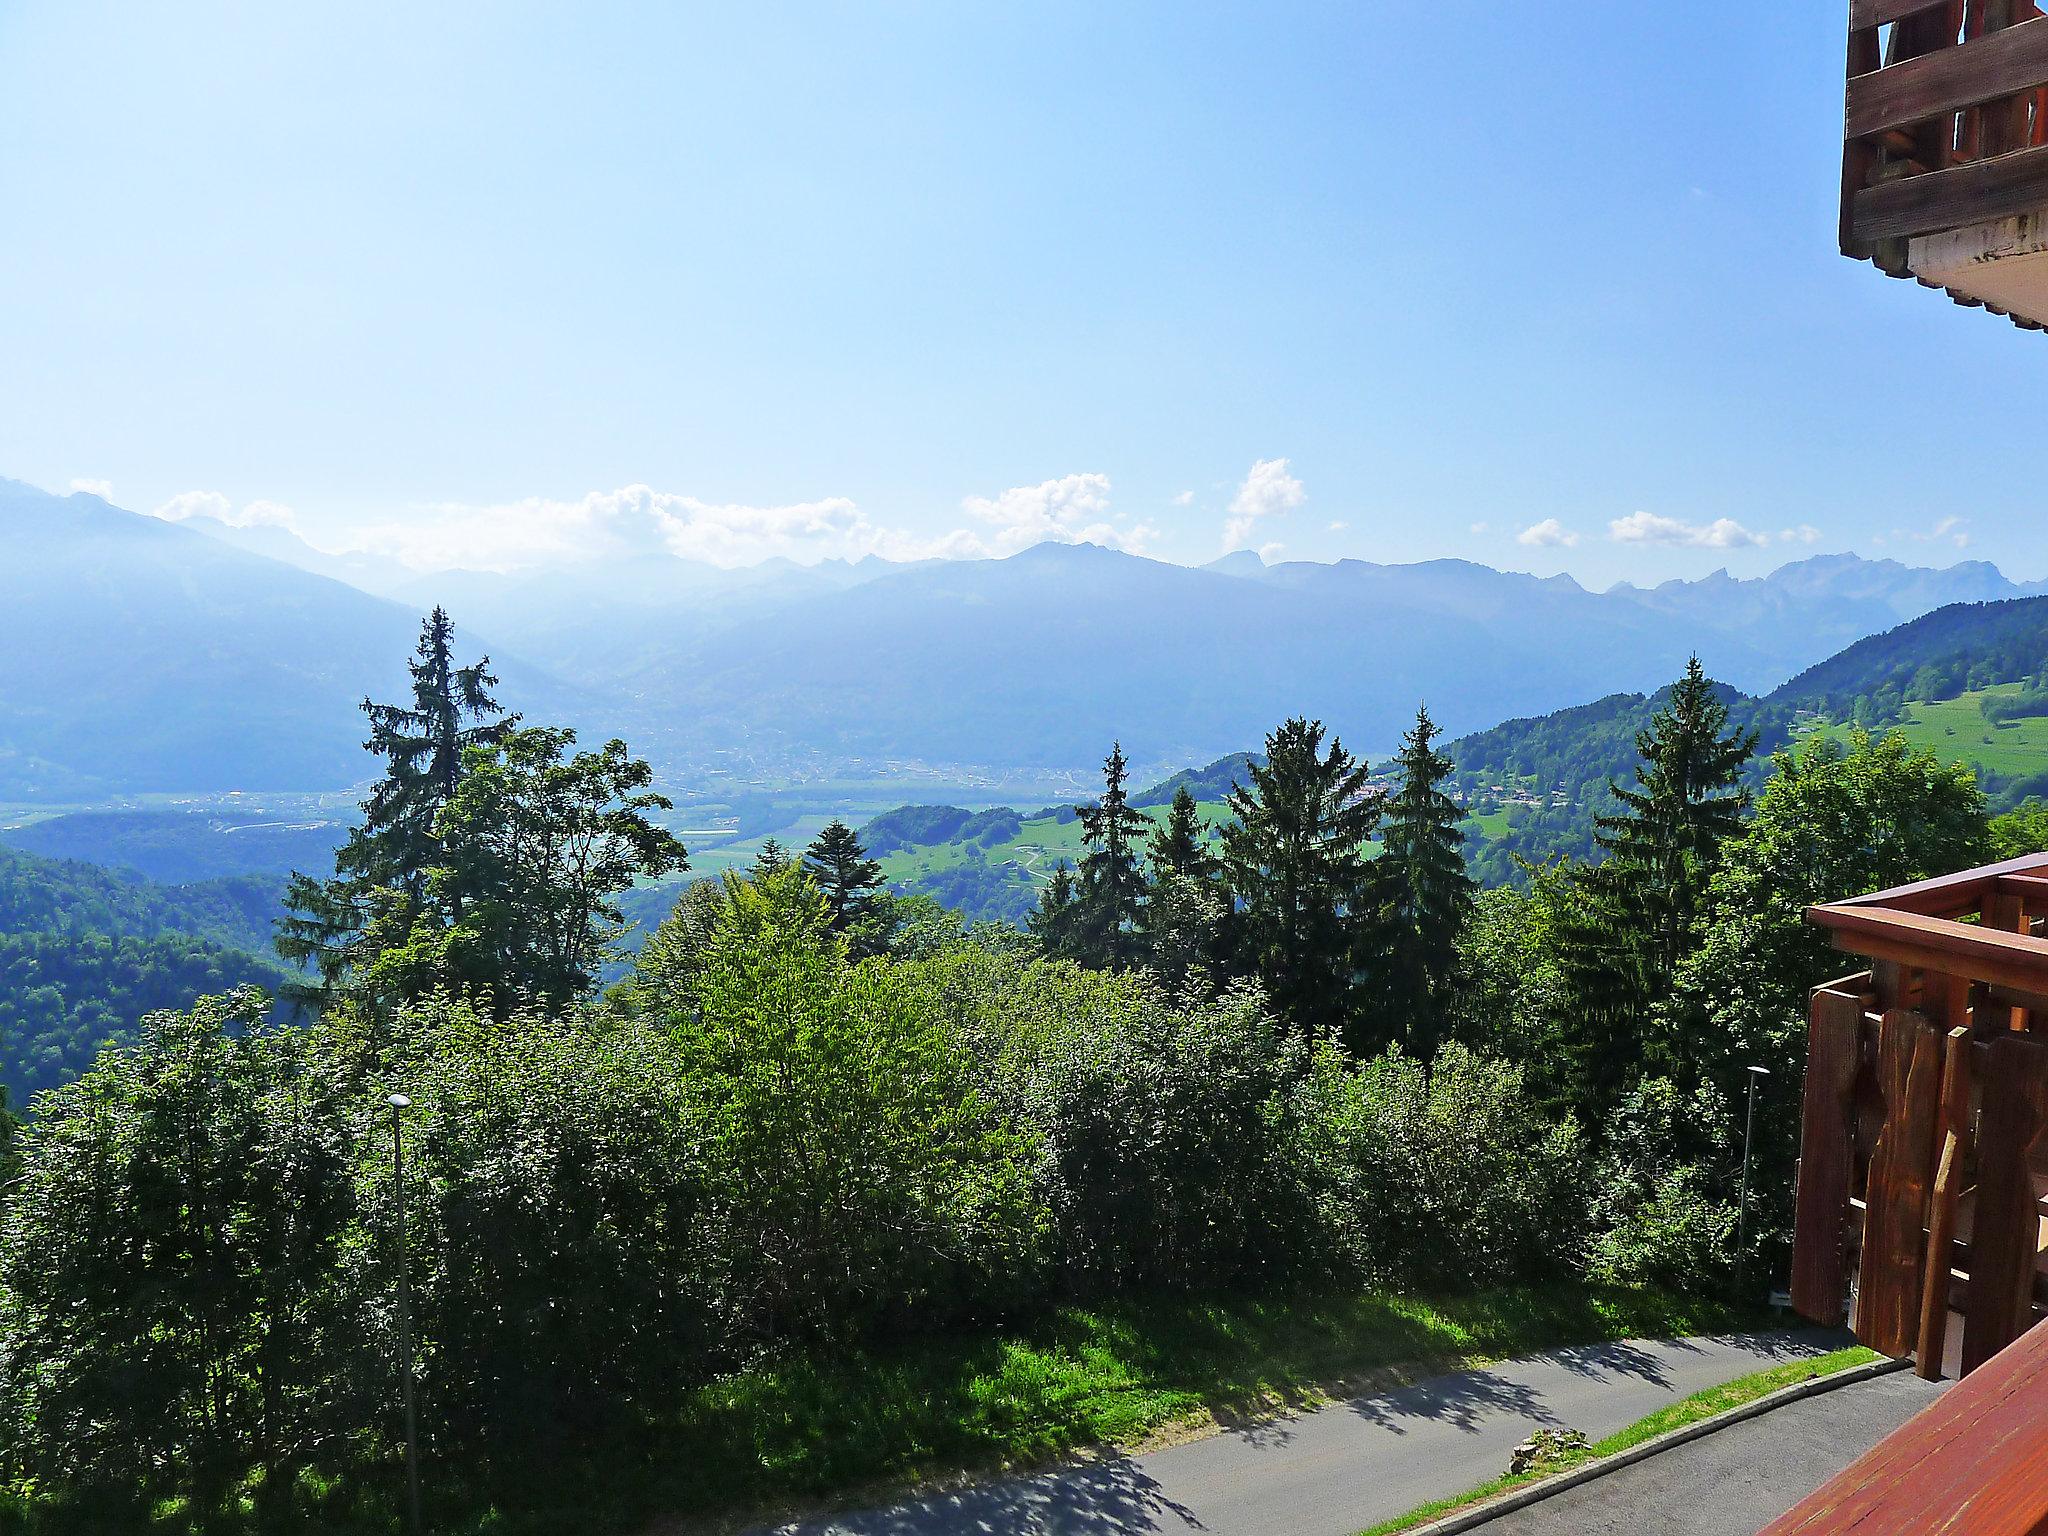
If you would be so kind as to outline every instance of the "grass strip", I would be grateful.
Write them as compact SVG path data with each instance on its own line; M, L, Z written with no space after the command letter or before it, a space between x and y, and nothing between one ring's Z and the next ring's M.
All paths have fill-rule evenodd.
M1431 1502L1367 1529L1359 1536L1393 1536L1630 1449L1659 1436L1719 1416L1789 1386L1835 1374L1880 1359L1874 1351L1856 1346L1812 1358L1790 1362L1709 1388L1673 1403L1572 1455L1559 1458L1539 1471L1503 1476L1457 1496Z

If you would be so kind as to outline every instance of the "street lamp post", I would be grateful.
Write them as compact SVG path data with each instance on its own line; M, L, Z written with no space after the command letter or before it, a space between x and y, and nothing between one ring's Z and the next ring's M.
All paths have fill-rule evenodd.
M1748 1076L1747 1104L1738 1214L1737 1253L1737 1293L1743 1288L1746 1268L1746 1224L1755 1105L1760 1078L1770 1075L1767 1068L1753 1065L1747 1068Z
M398 1265L397 1300L398 1344L405 1437L409 1530L412 1536L421 1536L423 1528L420 1509L413 1359L411 1336L402 1112L412 1106L408 1096L395 1092L386 1099L391 1111L396 1212L395 1229Z

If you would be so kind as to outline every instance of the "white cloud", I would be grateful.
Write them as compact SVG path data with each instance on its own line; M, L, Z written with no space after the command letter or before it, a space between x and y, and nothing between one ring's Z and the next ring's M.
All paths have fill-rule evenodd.
M1335 520L1328 523L1327 529L1330 533L1347 531L1350 526L1347 520Z
M1941 518L1929 528L1922 530L1894 528L1889 535L1889 540L1924 544L1935 543L1947 543L1960 550L1968 548L1972 539L1967 519L1953 514ZM1884 534L1873 538L1874 544L1883 545L1888 541Z
M1729 518L1718 519L1710 524L1690 524L1681 520L1645 511L1639 511L1609 522L1609 536L1618 543L1656 543L1687 548L1726 549L1761 546L1769 543L1769 535L1754 533Z
M514 571L567 562L665 555L732 568L779 556L804 562L875 555L892 560L999 557L1043 541L1092 542L1138 552L1157 531L1144 523L1120 529L1108 519L1110 481L1101 474L1077 474L989 497L965 497L963 508L987 528L959 527L930 536L873 522L851 498L837 496L780 505L717 503L640 484L568 499L535 497L499 504L442 503L415 509L409 516L360 528L350 545L387 554L418 570L457 568Z
M892 558L915 558L934 552L905 534L872 525L850 498L834 497L776 506L708 502L693 496L657 491L641 483L570 500L536 496L501 504L442 503L424 507L405 519L360 528L353 543L392 556L415 569L465 568L508 571L564 562L668 555L729 567L750 564L778 555L796 558L857 557L876 552Z
M1811 525L1802 525L1782 530L1776 536L1779 543L1799 543L1811 545L1819 541L1822 536L1819 530Z
M1181 491L1171 498L1173 505L1182 507L1191 506L1195 498L1195 493L1192 489Z
M1531 547L1573 547L1579 543L1580 535L1576 532L1568 529L1555 517L1544 520L1522 530L1517 536L1517 543Z
M1475 535L1482 535L1487 533L1491 525L1485 521L1477 521L1470 524L1470 532Z
M173 522L204 516L234 527L275 526L289 529L295 527L295 516L292 508L276 502L260 499L249 502L238 508L223 494L211 491L189 491L173 497L153 509L152 515Z
M76 493L83 493L93 495L105 500L112 500L112 486L110 480L91 478L74 478L69 483L69 491Z
M1226 553L1244 546L1257 520L1279 515L1302 505L1307 498L1302 482L1290 474L1287 458L1256 460L1231 502L1223 536L1223 548Z
M972 496L963 499L962 509L995 529L987 551L1001 556L1044 542L1088 542L1139 553L1158 530L1142 523L1122 530L1109 521L1110 479L1101 473L1079 473L1031 486L1013 487L992 498ZM980 552L981 541L965 531L960 535L972 552Z

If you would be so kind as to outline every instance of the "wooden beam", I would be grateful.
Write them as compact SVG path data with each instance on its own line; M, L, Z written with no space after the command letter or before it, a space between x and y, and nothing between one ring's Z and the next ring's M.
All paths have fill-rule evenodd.
M2034 993L2048 991L2048 940L1899 911L1843 906L1810 908L1808 920L1831 931L1838 948L1903 965L1964 976L1993 985Z
M1860 139L1890 129L1914 125L2048 84L2048 18L2036 18L1957 46L1949 47L1851 78L1846 88L1845 139Z
M1833 907L1895 907L1905 910L1935 910L1914 905L1914 899L1933 896L1939 893L1957 893L1960 898L1974 897L1988 883L2003 875L2026 873L2048 873L2048 854L2031 854L1981 867L1913 882L1828 904ZM1952 909L1962 909L1952 903Z
M1946 3L1948 0L1851 0L1850 27L1855 30L1882 26Z

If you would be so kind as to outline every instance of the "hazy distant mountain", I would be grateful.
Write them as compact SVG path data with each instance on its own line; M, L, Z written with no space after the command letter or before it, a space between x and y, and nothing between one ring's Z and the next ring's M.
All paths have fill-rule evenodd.
M510 575L461 571L395 579L396 603L300 568L311 555L287 530L192 528L0 481L0 667L0 793L86 798L106 789L327 788L361 777L359 698L398 686L421 611L439 600L500 664L507 701L538 717L620 732L682 779L740 755L755 773L822 754L876 773L905 760L1023 770L1090 768L1116 738L1146 766L1200 763L1252 745L1290 712L1319 716L1365 753L1390 750L1421 700L1453 734L1669 681L1696 649L1716 677L1758 694L1858 639L1944 604L2029 592L1978 561L1936 572L1842 555L1806 560L1754 581L1728 577L1590 592L1570 579L1500 572L1471 562L1271 564L1246 551L1197 570L1089 546L1042 545L1006 559L898 565L876 560L726 570L656 555Z
M1565 578L1542 580L1448 560L1414 567L1282 565L1246 575L1190 569L1088 546L1043 545L1002 561L955 562L887 576L719 632L623 680L645 699L660 699L701 735L814 746L852 755L1044 766L1092 762L1118 737L1139 762L1199 762L1247 745L1291 712L1319 715L1363 750L1391 747L1421 700L1454 732L1625 687L1650 687L1675 675L1697 644L1721 674L1763 681L1780 663L1739 634L1708 631L1630 602L1589 593Z
M330 553L316 548L290 529L272 524L232 525L204 515L187 518L180 525L245 550L347 584L374 595L397 598L417 573L389 558L364 552Z
M477 631L493 636L562 677L599 687L687 650L717 632L884 576L918 568L869 557L857 562L830 560L807 566L780 557L736 570L660 555L648 558L598 560L515 574L457 570L414 574L394 591L417 608L441 603Z
M82 799L114 789L320 788L344 785L365 776L360 699L397 688L417 636L419 613L169 522L120 510L92 495L55 496L16 482L0 484L0 795ZM509 702L528 698L560 707L562 696L537 674L507 657L501 669Z
M1647 590L1621 583L1610 594L1685 621L1746 632L1774 660L1776 675L1758 681L1775 683L1856 640L1952 604L2001 601L2048 592L2048 582L2015 584L1989 562L1968 561L1943 569L1915 568L1890 559L1874 561L1848 554L1818 556L1787 565L1761 579L1736 580L1724 570L1692 582L1671 581Z

